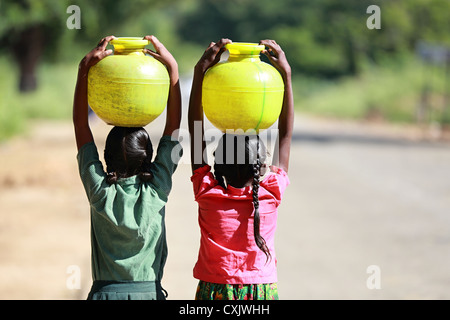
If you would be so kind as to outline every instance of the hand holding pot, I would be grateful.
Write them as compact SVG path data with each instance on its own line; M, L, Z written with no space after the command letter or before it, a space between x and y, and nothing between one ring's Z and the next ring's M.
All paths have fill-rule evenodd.
M87 71L91 67L98 63L101 60L112 53L113 51L110 49L106 50L106 48L110 41L117 38L111 35L101 39L97 46L92 50L84 57L80 63L79 68Z

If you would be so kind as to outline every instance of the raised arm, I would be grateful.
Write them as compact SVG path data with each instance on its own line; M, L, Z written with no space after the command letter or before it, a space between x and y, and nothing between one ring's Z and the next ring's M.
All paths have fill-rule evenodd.
M284 82L285 88L282 109L278 120L279 138L279 145L275 149L274 160L273 164L281 168L288 173L290 150L293 130L294 114L294 104L291 79L291 68L281 47L273 40L263 40L259 43L266 46L267 50L262 51L279 71L282 76Z
M79 65L78 72L78 76L75 90L73 106L73 121L74 125L76 142L78 150L86 143L93 141L93 136L89 126L88 117L88 73L90 68L104 58L112 53L112 50L105 50L110 40L114 39L114 36L109 36L102 39L96 47L83 58Z
M146 52L165 65L168 71L170 79L169 95L167 105L166 124L162 135L170 135L175 138L178 138L182 113L181 106L181 93L179 79L178 64L172 55L158 39L155 36L149 35L144 37L144 39L149 40L153 45L156 51L156 52L145 48L145 52Z
M205 72L219 61L222 53L226 50L224 46L232 41L228 39L222 39L216 43L212 42L210 44L194 68L194 72L189 103L188 122L190 136L191 154L191 164L192 172L208 163L205 155L206 143L204 137L204 116L202 102L202 86Z

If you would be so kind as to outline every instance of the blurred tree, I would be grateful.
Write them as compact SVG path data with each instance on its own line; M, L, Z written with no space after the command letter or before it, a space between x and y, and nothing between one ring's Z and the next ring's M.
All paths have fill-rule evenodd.
M273 38L283 46L295 72L321 77L330 78L358 74L363 62L377 63L397 55L414 52L415 45L418 40L431 41L440 44L450 44L449 0L348 0L344 1L328 0L178 0L10 0L0 0L0 49L11 52L20 69L20 91L29 91L36 88L36 68L41 58L56 59L61 49L78 44L93 45L103 36L111 34L119 36L136 35L142 32L155 32L168 44L179 50L181 58L190 57L185 48L203 48L211 42L226 36L234 41L247 41L256 42L262 39ZM68 5L78 5L81 10L81 30L67 30L66 21L70 15L66 12ZM381 8L381 29L367 29L367 7L374 4Z
M450 20L447 15L450 10L450 0L348 0L344 1L326 0L276 0L254 0L188 0L191 4L178 21L177 31L183 38L203 46L222 37L227 37L235 41L258 41L264 38L272 38L281 44L289 56L290 62L295 71L315 76L330 78L346 75L356 75L363 60L375 63L382 60L384 56L391 56L398 53L413 52L415 44L419 39L431 39L441 42L449 42ZM366 11L370 5L378 5L381 10L381 29L367 29L366 22L370 15Z
M19 82L19 90L23 92L32 91L37 89L36 68L43 55L53 59L57 54L62 38L75 39L91 43L96 42L103 36L119 31L121 26L136 17L143 10L150 7L160 6L168 2L163 0L135 0L131 1L121 0L99 0L95 1L81 0L1 0L0 5L0 46L10 51L18 65L20 73ZM70 15L66 12L69 5L78 5L81 10L81 29L69 33L66 22Z
M181 18L178 25L178 32L185 38L204 45L222 37L228 37L235 41L251 41L256 42L262 39L272 38L281 44L289 56L292 67L299 72L332 77L344 74L354 74L357 70L355 37L354 33L359 31L352 27L359 21L360 28L366 28L365 12L367 7L371 2L367 0L350 0L343 2L339 2L332 0L281 0L277 1L265 0L256 1L248 0L230 0L226 1L204 0L198 0L193 5Z
M3 0L0 4L0 11L1 15L0 24L0 42L2 48L6 48L12 52L13 56L19 67L20 74L19 81L19 89L23 92L35 90L37 86L36 74L36 67L46 46L52 46L57 36L61 33L59 23L66 17L62 13L66 13L67 1L40 1L14 0Z

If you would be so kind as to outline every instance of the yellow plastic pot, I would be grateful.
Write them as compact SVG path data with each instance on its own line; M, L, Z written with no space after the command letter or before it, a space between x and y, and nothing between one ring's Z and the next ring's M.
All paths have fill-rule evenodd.
M260 53L265 47L254 43L233 43L225 45L230 57L225 61L220 62L208 70L205 74L202 90L202 102L205 115L212 124L223 132L229 130L241 130L248 133L253 130L257 133L261 130L269 128L278 118L282 107L284 91L284 83L280 74L273 66L260 60Z
M169 75L164 65L152 57L144 54L143 49L150 42L141 38L128 37L130 38L118 38L110 42L114 47L114 54L106 57L90 69L88 76L88 102L93 111L104 121L108 124L116 126L133 127L145 126L158 117L164 110L167 104L169 88Z

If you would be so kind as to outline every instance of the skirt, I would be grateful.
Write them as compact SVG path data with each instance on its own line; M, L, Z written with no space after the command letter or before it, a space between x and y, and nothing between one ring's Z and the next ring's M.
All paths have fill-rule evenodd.
M161 287L160 281L113 281L95 280L92 286L89 294L87 300L165 300L167 296L167 292Z
M278 300L277 283L263 284L219 284L207 282L200 280L196 290L195 300Z

